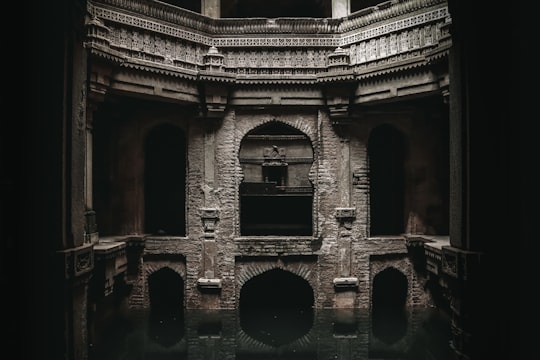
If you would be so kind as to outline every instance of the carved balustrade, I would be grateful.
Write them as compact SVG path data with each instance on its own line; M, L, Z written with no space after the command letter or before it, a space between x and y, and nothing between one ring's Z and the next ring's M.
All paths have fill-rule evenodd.
M355 77L359 79L383 73L427 65L435 59L446 55L450 42L448 27L450 17L446 0L411 0L389 1L338 19L314 18L278 18L214 19L163 3L140 0L96 0L88 2L87 46L94 55L109 59L129 68L195 80L202 74L205 81L232 82L257 82L266 81L310 84L314 83L341 80L333 73L346 74L346 80ZM219 66L208 66L211 58L219 59Z

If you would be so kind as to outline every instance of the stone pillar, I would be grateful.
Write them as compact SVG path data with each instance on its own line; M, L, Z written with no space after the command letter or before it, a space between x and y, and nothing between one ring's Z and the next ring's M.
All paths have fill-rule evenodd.
M207 16L213 18L220 18L221 16L221 0L201 0L201 11L202 15Z
M334 280L334 287L336 291L335 306L339 308L353 308L355 305L356 292L358 284L358 279L351 276L352 258L352 229L353 223L356 217L356 209L351 206L351 185L352 181L351 177L350 154L350 141L348 137L348 124L349 120L344 118L334 119L335 128L341 138L339 146L338 165L338 192L341 206L336 209L336 218L339 224L337 235L338 259L338 264L336 276Z
M85 243L97 243L99 239L97 228L95 211L93 209L93 116L95 108L89 101L86 110L86 122L85 155L84 189L85 193L85 216L86 220L85 225Z
M349 207L351 204L351 181L350 158L350 140L347 138L342 138L340 141L340 150L338 162L339 162L338 185L340 201L341 207Z
M339 18L347 16L350 14L350 0L332 0L332 18Z
M203 186L204 194L204 206L201 210L201 217L203 228L203 232L202 247L203 251L202 258L202 275L197 282L199 289L203 294L201 304L202 307L211 309L219 307L219 294L221 290L221 279L218 278L216 272L216 263L218 250L215 231L217 223L219 219L219 209L212 206L218 203L214 193L215 183L215 133L214 129L215 119L203 119L207 122L204 140L204 182Z
M66 359L79 359L84 360L88 359L88 347L89 331L87 315L88 309L88 292L89 284L94 268L94 253L92 244L86 244L82 246L56 252L56 259L59 269L63 269L63 277L64 281L62 287L64 298L59 297L53 306L62 307L65 323L65 334L64 342Z

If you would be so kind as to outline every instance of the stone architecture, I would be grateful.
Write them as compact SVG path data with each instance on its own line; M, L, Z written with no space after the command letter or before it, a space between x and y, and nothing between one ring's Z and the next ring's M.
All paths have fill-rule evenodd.
M462 69L470 42L456 24L471 25L463 5L443 0L402 0L380 1L343 0L301 1L299 8L279 1L275 7L256 2L224 0L182 1L122 0L62 1L64 8L56 8L62 21L51 26L51 38L60 40L47 49L61 54L45 64L64 76L60 92L51 83L52 99L61 99L62 107L53 101L41 136L49 141L40 155L51 176L42 183L52 190L44 195L31 191L32 205L43 199L51 208L35 207L32 215L52 238L35 248L51 255L50 287L54 293L47 309L63 320L52 329L65 335L49 344L58 359L87 359L95 320L108 309L114 296L126 297L129 307L145 309L169 300L159 289L165 283L185 309L237 309L253 284L269 276L304 285L313 296L309 305L316 309L373 309L375 288L402 289L405 308L443 306L452 314L456 355L463 359L476 359L477 326L470 321L478 304L470 300L484 275L482 265L486 247L470 234L469 202L474 186L467 179L471 164L462 160L471 149L465 139L478 134L469 129L465 114L471 115L464 88L472 76Z

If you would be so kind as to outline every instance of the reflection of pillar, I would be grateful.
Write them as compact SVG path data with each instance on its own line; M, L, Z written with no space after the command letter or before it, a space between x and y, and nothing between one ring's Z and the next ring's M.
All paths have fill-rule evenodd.
M332 0L332 18L339 18L344 17L350 14L350 0Z
M212 18L220 18L221 14L221 0L201 0L201 14Z

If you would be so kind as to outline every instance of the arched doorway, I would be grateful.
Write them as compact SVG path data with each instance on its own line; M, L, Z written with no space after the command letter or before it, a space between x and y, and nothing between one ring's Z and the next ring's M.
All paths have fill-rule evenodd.
M240 186L240 229L241 235L248 236L253 235L258 236L271 235L310 236L313 231L312 219L313 197L313 187L308 175L313 162L313 150L309 138L299 130L280 122L272 121L251 131L243 138L239 153L239 159L244 176L243 181Z
M177 343L183 338L185 333L184 325L184 281L180 275L169 267L164 267L148 276L148 293L150 301L150 310L148 326L148 332L150 339L159 344L166 347L170 347Z
M257 340L269 345L277 347L291 342L307 334L313 325L313 312L314 298L313 289L307 281L299 276L281 269L273 269L254 277L245 283L241 290L239 302L240 324L245 333Z
M383 124L373 129L369 138L368 145L370 188L370 236L402 234L405 230L404 198L405 186L405 179L404 162L406 155L406 146L403 134L394 127L388 124Z
M186 155L185 137L182 130L172 125L165 124L154 128L148 134L145 145L145 232L151 234L185 236L185 199Z
M386 344L392 344L398 341L406 334L408 324L406 311L406 305L408 293L408 281L406 276L400 271L392 267L389 267L379 273L374 277L372 291L372 330L374 335Z

